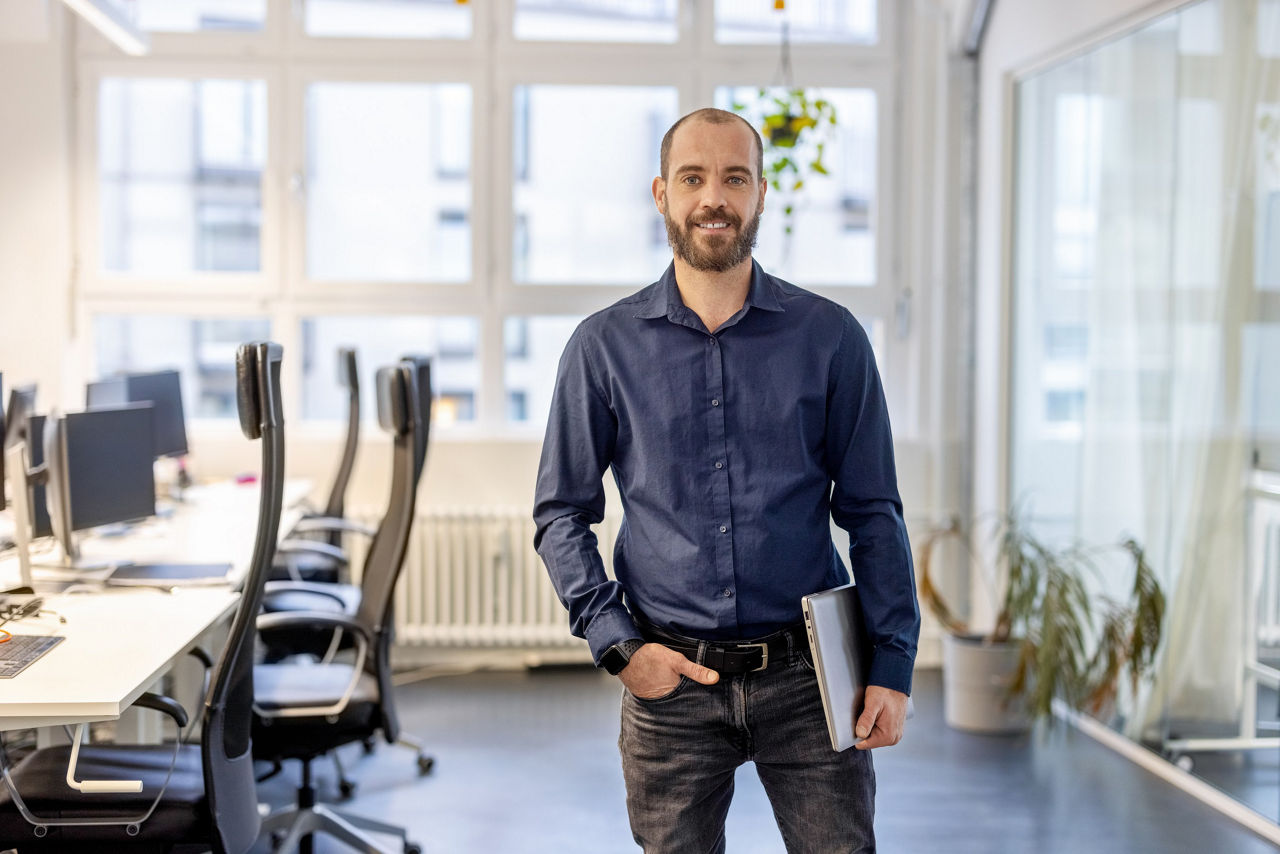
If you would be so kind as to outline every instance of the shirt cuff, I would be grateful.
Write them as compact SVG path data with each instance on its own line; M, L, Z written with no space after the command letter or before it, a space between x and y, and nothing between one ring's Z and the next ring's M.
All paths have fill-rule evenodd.
M913 659L880 649L876 649L873 655L868 682L872 685L882 686L909 695L911 691L914 663Z
M620 606L602 611L595 616L587 627L585 633L592 657L597 666L601 666L601 660L605 652L613 645L642 637L626 608Z

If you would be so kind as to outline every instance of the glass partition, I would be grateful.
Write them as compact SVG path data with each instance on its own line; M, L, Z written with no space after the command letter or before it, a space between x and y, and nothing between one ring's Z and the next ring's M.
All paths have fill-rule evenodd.
M1017 88L1010 496L1028 506L1040 533L1057 540L1104 544L1132 534L1145 547L1169 600L1156 678L1122 693L1106 722L1276 821L1280 812L1280 477L1280 202L1280 12L1270 0L1207 0L1148 22L1137 30L1019 81ZM1097 593L1123 593L1129 570L1120 566L1095 578Z

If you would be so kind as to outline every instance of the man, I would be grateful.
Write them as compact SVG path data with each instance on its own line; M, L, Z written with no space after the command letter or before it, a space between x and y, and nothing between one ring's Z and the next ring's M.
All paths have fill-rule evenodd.
M751 257L766 192L760 137L746 121L729 112L704 108L679 120L664 137L653 197L666 222L674 260L660 281L582 322L562 355L535 491L536 546L570 615L572 632L587 639L596 662L624 683L620 746L633 836L646 852L723 852L725 820L737 766L754 760L789 852L873 851L874 774L869 749L896 744L902 734L919 626L909 546L902 517L885 402L869 342L853 315L840 306L764 273ZM830 519L850 532L850 556L875 653L855 750L831 750L802 620L801 596L848 582L848 575L830 536ZM612 466L626 516L615 550L615 580L608 579L590 526L604 518L603 473Z

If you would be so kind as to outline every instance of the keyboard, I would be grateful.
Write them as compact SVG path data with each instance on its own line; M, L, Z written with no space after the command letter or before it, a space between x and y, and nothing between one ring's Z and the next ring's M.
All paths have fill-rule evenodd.
M15 634L7 641L0 644L0 678L13 678L63 640L64 636L19 635Z

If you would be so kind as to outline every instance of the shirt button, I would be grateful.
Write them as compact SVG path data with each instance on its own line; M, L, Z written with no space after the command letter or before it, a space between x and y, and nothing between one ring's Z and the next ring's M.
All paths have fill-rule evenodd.
M726 533L728 529L726 525L721 525L718 530L722 533Z
M724 465L722 461L716 461L714 465L717 470L721 469L725 466Z
M732 590L726 588L722 591L722 595L726 598L732 597Z
M716 407L720 405L720 403L719 399L712 399L711 403L713 407Z

